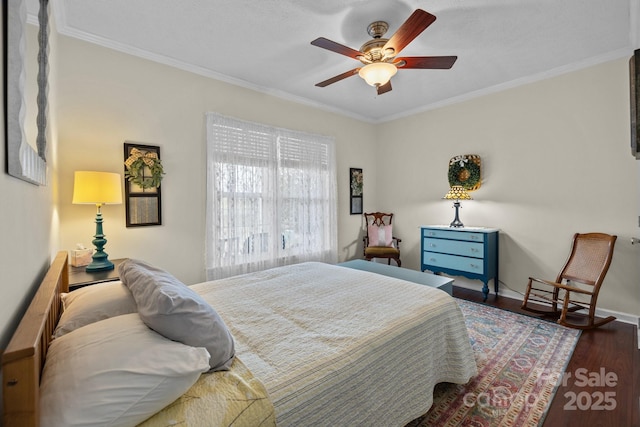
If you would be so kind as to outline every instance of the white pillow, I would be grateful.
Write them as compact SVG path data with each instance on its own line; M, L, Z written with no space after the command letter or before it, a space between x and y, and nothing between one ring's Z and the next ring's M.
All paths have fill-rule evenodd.
M226 370L231 366L235 352L233 337L221 317L201 296L164 270L134 259L129 259L119 264L119 276L132 293L137 305L138 313L145 324L157 332L170 339L190 346L207 348L210 354L210 366L213 371Z
M62 294L63 311L54 334L56 338L83 326L112 317L124 314L135 313L137 309L135 301L128 288L120 281L112 281L84 287L69 293Z
M186 392L197 380L202 372L209 370L209 355L206 349L187 346L167 339L147 327L135 313L115 317L90 324L54 340L49 348L41 380L40 395L40 419L42 427L105 426L130 426L138 424L162 409Z

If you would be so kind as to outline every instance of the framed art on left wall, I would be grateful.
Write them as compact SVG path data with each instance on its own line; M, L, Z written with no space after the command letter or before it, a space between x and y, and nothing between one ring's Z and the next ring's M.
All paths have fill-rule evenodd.
M38 24L37 44L27 42L27 0L3 1L2 11L3 15L4 84L5 126L5 147L6 151L5 164L7 174L35 185L47 185L47 166L46 155L47 151L46 130L47 121L48 63L49 6L49 0L39 0ZM27 98L26 93L30 81L36 81L37 96Z
M363 213L363 170L360 168L350 168L350 213L351 215Z

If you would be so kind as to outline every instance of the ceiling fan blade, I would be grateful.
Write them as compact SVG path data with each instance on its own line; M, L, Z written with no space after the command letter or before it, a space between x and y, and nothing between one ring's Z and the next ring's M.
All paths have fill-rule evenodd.
M320 47L358 60L358 56L362 56L362 52L355 50L351 48L330 40L323 37L319 37L311 42L312 45Z
M394 59L394 63L398 68L405 69L449 69L453 66L457 59L457 56L429 56L425 57L403 57ZM404 65L401 63L404 62Z
M325 87L329 85L349 77L354 75L357 74L360 69L361 68L357 68L350 70L341 74L316 84L315 85L315 86L320 87Z
M384 50L391 48L394 50L396 55L423 31L436 20L435 16L421 9L416 9L412 14L401 26L392 37L388 40L383 49Z
M391 81L389 81L385 84L377 87L377 94L380 95L388 92L392 90Z

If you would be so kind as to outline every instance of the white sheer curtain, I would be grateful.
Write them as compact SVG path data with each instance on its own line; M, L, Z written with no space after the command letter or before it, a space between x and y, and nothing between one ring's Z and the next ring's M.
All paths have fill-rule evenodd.
M207 281L282 265L308 261L320 261L332 263L337 262L337 199L334 138L304 133L240 120L213 113L207 113L207 190L206 213L206 269Z

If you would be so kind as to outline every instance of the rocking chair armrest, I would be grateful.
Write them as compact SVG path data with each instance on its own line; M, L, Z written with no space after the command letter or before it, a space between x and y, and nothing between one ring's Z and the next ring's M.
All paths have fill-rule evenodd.
M543 279L533 277L529 277L529 281L531 282L532 281L541 283L546 284L550 286L552 286L561 285L555 282Z
M529 280L545 284L572 292L576 292L588 295L592 295L592 292L568 285L542 279L537 278L529 277Z

